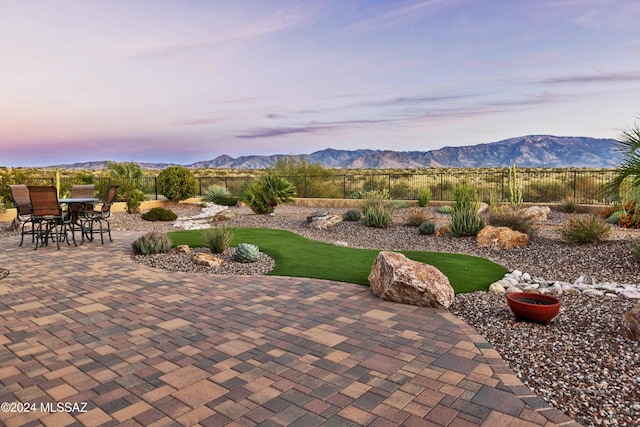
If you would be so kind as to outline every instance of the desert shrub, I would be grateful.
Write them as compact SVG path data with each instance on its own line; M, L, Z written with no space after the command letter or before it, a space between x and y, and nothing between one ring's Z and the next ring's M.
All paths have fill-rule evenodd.
M418 190L418 205L421 207L426 207L429 203L431 199L431 191L429 187L420 187Z
M140 204L141 206L142 201L146 200L146 195L142 191L138 189L133 188L125 192L123 196L126 202L127 213L132 214L139 212Z
M363 221L366 226L377 228L385 228L391 223L392 217L395 207L393 203L389 198L389 193L386 191L371 191L364 193L364 200L361 209L363 213Z
M227 188L220 186L209 186L205 191L203 196L205 201L209 202L214 203L221 206L233 206L237 204L238 199L231 194Z
M476 210L468 208L468 207L460 210L454 210L451 214L451 221L450 226L451 232L455 237L470 236L475 236L484 226L484 220L478 215Z
M257 262L260 257L259 247L253 244L245 243L240 243L236 248L233 256L233 260L244 263L248 263Z
M565 197L560 203L560 207L563 212L570 213L576 213L577 209L577 204L575 198L569 197Z
M228 248L232 240L233 236L233 231L224 227L215 227L217 228L208 229L204 230L203 235L205 245L212 253L216 254L220 254L224 252L224 250Z
M161 171L156 179L156 185L159 193L164 195L167 199L173 202L177 202L183 200L193 197L197 194L198 188L198 183L191 170L181 166L168 167Z
M161 253L166 253L170 251L172 243L169 237L165 234L156 231L152 231L140 237L132 243L132 249L135 254L141 254L143 255Z
M594 243L598 243L608 238L611 232L611 227L595 214L588 219L575 216L571 217L567 223L558 230L562 241L568 244L576 245Z
M419 208L411 208L407 210L404 216L406 221L408 225L414 226L418 226L423 223L425 223L429 218L428 214L423 209Z
M438 212L442 213L443 214L451 214L454 210L455 209L451 206L447 205L443 205L438 208Z
M292 201L296 193L296 188L291 182L281 177L273 176L269 175L249 183L244 190L243 198L254 213L261 214L265 214L272 213L278 204Z
M411 198L411 188L408 183L404 181L400 181L396 179L391 187L390 194L391 199L407 199Z
M360 220L362 216L360 211L356 209L350 209L342 215L342 219L345 221L358 221Z
M514 209L509 205L503 206L490 210L486 221L491 225L499 227L507 227L513 230L527 234L530 236L534 235L536 231L536 223L533 215L527 215L525 209Z
M419 234L424 235L430 235L434 233L436 229L435 225L433 222L427 221L425 222L424 222L418 226L418 230Z
M147 212L141 215L142 219L149 221L174 221L178 216L171 210L160 207L154 207Z
M624 216L624 211L618 211L614 212L606 218L606 222L610 224L618 224L620 221L623 214Z

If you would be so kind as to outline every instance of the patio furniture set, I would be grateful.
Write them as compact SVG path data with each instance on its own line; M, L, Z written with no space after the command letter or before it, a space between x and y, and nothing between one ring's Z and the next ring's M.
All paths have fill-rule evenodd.
M102 201L94 196L94 185L72 185L70 198L58 198L56 186L37 186L18 184L9 186L17 214L18 220L22 223L20 232L21 236L20 246L23 245L25 235L31 236L31 240L35 245L34 250L41 246L48 246L49 241L56 243L58 250L61 242L66 242L70 247L70 238L77 247L75 234L78 230L81 235L81 245L86 238L92 242L95 234L100 234L101 244L104 244L104 234L108 235L110 241L112 241L108 219L110 215L111 207L115 200L118 186L109 186L106 198Z

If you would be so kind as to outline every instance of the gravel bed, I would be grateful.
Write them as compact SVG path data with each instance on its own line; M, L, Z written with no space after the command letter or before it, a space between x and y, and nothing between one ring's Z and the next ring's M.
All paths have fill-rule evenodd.
M637 301L585 295L563 295L561 312L548 326L516 321L503 296L478 292L456 296L450 311L474 327L494 346L518 377L541 397L585 426L640 426L640 343L624 340L619 334L624 315ZM311 239L357 247L391 250L421 250L469 254L488 258L510 270L516 269L544 279L573 282L580 276L592 276L597 282L640 283L640 264L625 246L628 239L639 237L639 232L615 232L609 241L596 245L569 247L558 240L556 228L567 220L568 215L554 212L527 247L503 251L478 247L474 238L455 238L446 234L439 236L420 236L415 228L404 225L403 216L407 210L398 210L390 227L383 229L371 229L358 222L341 222L331 229L320 231L311 229L306 221L306 215L318 209L283 206L277 208L274 216L252 214L248 208L230 207L237 218L217 224L229 227L262 227L289 230ZM228 262L214 271L197 266L190 260L192 255L173 253L161 255L131 258L152 267L204 274L263 274L271 269L273 260L265 256L255 265ZM171 223L143 221L138 214L113 213L111 218L112 230L159 231L177 230ZM190 216L201 212L198 205L181 204L171 208L180 216ZM439 227L446 225L449 217L429 208L429 214ZM331 214L341 215L348 209L326 209ZM0 236L18 235L5 229L0 232ZM230 248L223 256L229 258L233 252Z
M516 321L503 295L476 292L457 296L449 310L472 326L490 342L518 377L542 398L580 423L587 426L640 426L640 343L626 340L619 334L625 314L637 303L631 300L605 298L586 295L564 295L560 297L562 304L559 315L548 325Z
M275 267L275 261L267 255L261 252L259 260L251 263L242 263L233 260L233 255L236 249L228 248L221 254L214 255L224 261L220 266L213 268L207 266L197 265L193 262L193 256L197 253L211 253L208 249L200 248L191 248L190 254L178 252L174 250L167 254L139 255L132 255L132 259L137 262L155 268L159 268L173 271L204 274L235 275L263 275L267 273Z

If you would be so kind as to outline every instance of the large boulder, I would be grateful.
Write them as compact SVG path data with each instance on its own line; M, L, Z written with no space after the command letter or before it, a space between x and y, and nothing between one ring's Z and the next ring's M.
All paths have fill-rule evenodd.
M496 248L499 249L510 249L516 247L527 246L530 237L527 234L512 230L507 227L501 227L487 226L478 232L476 239L479 246Z
M217 222L230 220L235 219L237 215L233 212L227 209L217 213L216 215L211 218L211 222Z
M532 206L525 209L525 216L529 216L532 217L533 221L538 222L548 221L548 216L552 210L547 206Z
M368 278L372 293L384 300L419 306L442 308L448 308L454 300L455 293L446 276L433 266L408 259L402 254L394 252L382 251L377 257Z
M625 316L623 328L623 336L631 340L640 341L640 303L637 303Z

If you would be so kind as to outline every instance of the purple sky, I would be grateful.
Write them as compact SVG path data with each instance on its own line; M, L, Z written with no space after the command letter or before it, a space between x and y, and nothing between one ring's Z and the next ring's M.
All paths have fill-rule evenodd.
M236 0L182 1L0 0L0 166L37 166L98 160L189 163L229 155L309 153L326 148L357 149L429 150L447 146L479 144L529 134L568 136L614 137L640 119L640 2L624 0L499 1L495 0L364 1Z

